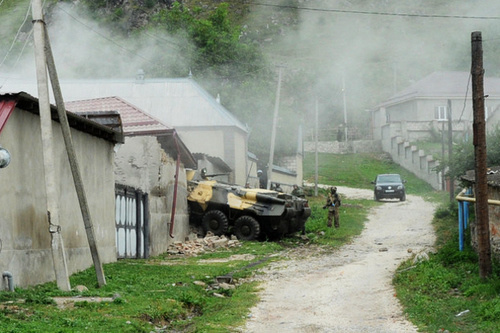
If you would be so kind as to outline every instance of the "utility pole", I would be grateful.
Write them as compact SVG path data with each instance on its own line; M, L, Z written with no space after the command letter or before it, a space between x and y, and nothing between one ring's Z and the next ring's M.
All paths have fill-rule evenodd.
M102 265L98 251L94 233L94 230L85 190L73 143L69 124L57 73L48 34L46 27L44 24L45 40L45 51L48 70L56 102L58 114L66 149L67 154L80 207L89 245L91 256L93 260L99 287L106 285L106 282ZM174 205L173 210L176 209Z
M347 113L346 100L346 96L345 79L343 75L342 77L342 84L343 100L343 104L344 122L344 132L345 142L349 141L347 136L348 134L347 123Z
M319 137L318 128L318 100L316 97L315 108L315 193L314 191L316 198L318 195L318 169L319 165L318 160L318 135Z
M451 166L453 155L453 138L452 117L452 104L450 99L448 99L448 108L447 106L448 117L448 165ZM454 185L454 181L453 176L449 178L450 183L449 192L450 198L450 202L453 202L455 199L454 191L455 193ZM444 154L443 157L444 159Z
M53 141L52 128L52 124L50 112L50 103L48 95L47 78L47 71L48 69L56 102L59 119L66 148L66 150L81 210L91 254L94 264L97 276L98 284L102 288L106 283L96 244L93 226L91 218L82 178L76 157L69 124L64 104L47 31L43 18L43 14L41 0L35 0L33 3L33 15L35 27L35 49L37 57L37 75L39 83L40 117L47 112L42 112L42 105L48 109L48 121L44 115L42 122L42 137L44 132L50 132L50 136L47 134L46 147L44 144L44 159L49 158L53 160L45 168L47 188L55 187L55 183L52 141ZM49 206L49 217L53 223L55 215L59 221L58 207L54 215L54 209L50 207L57 207L57 191L52 190L53 193L47 195L48 201L53 202ZM57 223L55 226L57 232L51 231L53 239L57 236L60 238L60 243L56 250L62 251L62 257L64 258L64 248L60 234L60 227ZM65 258L64 261L64 270L58 267L57 271L62 271L68 276ZM56 272L56 276L59 288L65 290L65 285L61 280L61 286ZM54 266L59 267L61 259L54 258ZM69 278L68 285L69 291Z
M276 131L278 115L279 106L280 98L281 83L282 73L282 68L280 65L279 70L279 74L277 90L275 103L275 107L273 120L272 131L270 151L270 155L269 160L267 174L267 189L270 189L272 179L272 171L274 155L275 143Z
M471 69L472 81L473 113L473 142L475 154L475 179L476 183L475 190L476 203L475 207L476 215L476 224L479 258L479 267L481 279L485 279L491 276L492 272L490 236L489 229L488 194L487 177L485 121L484 102L484 75L483 60L482 39L481 32L476 31L471 34L472 60Z
M64 291L68 291L71 289L67 267L64 246L59 223L59 209L57 197L57 191L55 179L55 164L54 159L52 121L47 77L46 60L44 50L45 45L44 38L44 25L41 0L35 0L32 4L32 12L34 28L34 38L37 78L37 82L39 99L39 108L41 127L42 147L47 203L47 213L51 238L51 247L56 281L58 288Z

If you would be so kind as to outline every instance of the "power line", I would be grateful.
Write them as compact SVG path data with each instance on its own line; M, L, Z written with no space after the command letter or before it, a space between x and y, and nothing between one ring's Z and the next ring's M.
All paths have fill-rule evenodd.
M500 17L496 16L478 16L456 15L421 14L401 13L394 13L374 11L347 10L335 9L326 9L309 7L286 5L281 5L265 3L257 2L244 2L247 4L258 6L262 6L269 7L290 9L311 11L318 12L330 12L334 13L355 14L367 15L382 16L412 17L421 18L439 18L462 19L468 19L491 20L500 20Z
M24 19L19 28L12 42L10 47L2 61L0 62L0 66L1 68L10 54L20 33L22 28L26 22L28 17L29 17L29 14L31 6L31 2L30 2L27 9L27 12ZM1 6L1 2L0 4Z
M58 4L58 8L61 10L77 22L79 23L88 29L106 40L110 42L122 50L130 54L138 57L148 62L152 62L151 60L145 57L126 48L115 42L112 38L108 37L105 35L94 29L77 18L64 9L59 5Z

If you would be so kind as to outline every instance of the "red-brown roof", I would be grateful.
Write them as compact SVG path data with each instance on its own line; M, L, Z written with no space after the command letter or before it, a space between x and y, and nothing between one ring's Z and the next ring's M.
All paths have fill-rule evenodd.
M160 121L144 112L142 110L119 97L114 96L112 97L108 97L76 101L66 102L65 105L68 110L84 116L89 113L111 111L115 111L119 113L121 117L124 134L127 135L143 133L152 133L171 130L173 129Z
M181 161L183 162L185 167L196 169L198 164L189 150L178 136L175 129L164 124L160 121L146 113L137 107L129 103L120 97L113 96L93 99L65 102L66 109L79 115L85 117L102 124L113 127L114 125L109 123L107 117L107 113L112 112L118 112L121 117L121 125L125 136L149 135L156 136L162 148L173 156L179 153Z

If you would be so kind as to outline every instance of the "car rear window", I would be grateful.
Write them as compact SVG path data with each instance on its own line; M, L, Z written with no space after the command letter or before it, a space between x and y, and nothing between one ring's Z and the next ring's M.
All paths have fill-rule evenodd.
M399 175L381 175L377 177L377 182L388 183L400 183L401 181L401 179Z

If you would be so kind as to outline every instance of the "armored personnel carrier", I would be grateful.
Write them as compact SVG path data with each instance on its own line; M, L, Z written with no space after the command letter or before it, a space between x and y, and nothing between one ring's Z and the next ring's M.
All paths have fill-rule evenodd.
M262 237L277 238L300 231L304 231L306 221L311 214L311 210L306 199L275 191L262 189L250 188L221 183L214 180L188 181L188 202L191 220L196 223L201 225L205 233L210 231L216 235L221 235L231 233L241 240L252 240Z

